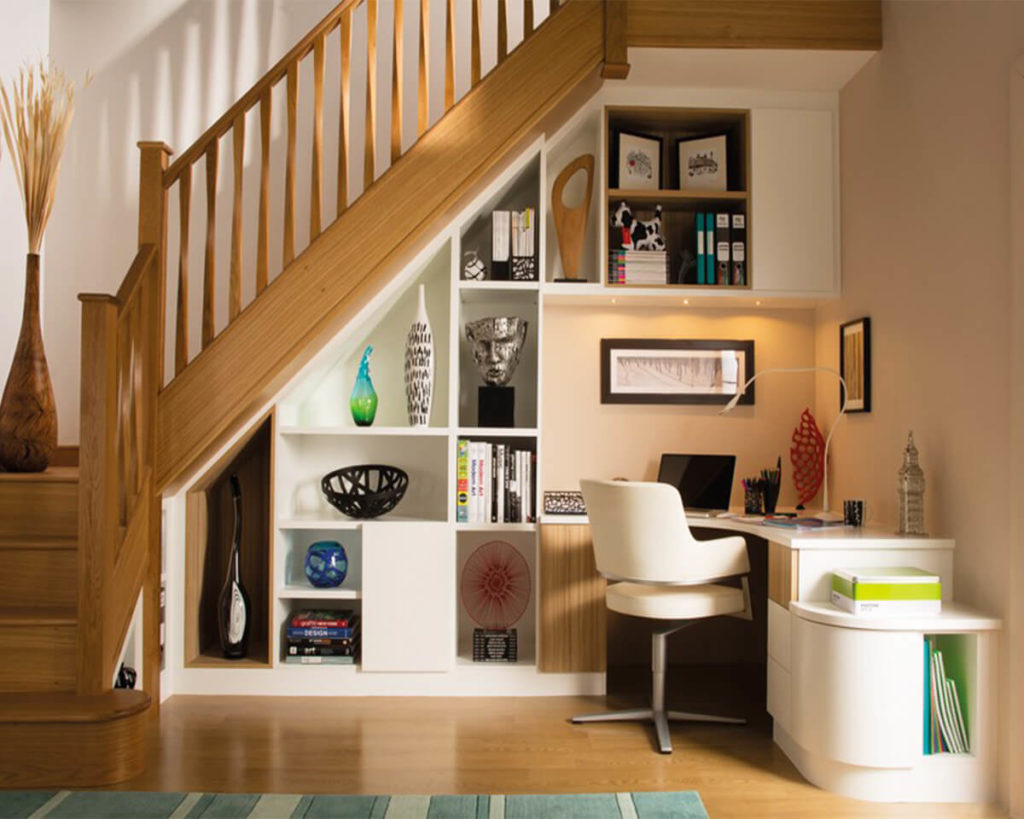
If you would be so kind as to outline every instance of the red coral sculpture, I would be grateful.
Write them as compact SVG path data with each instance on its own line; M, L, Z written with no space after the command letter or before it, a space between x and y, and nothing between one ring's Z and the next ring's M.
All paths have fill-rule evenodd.
M801 413L800 425L793 431L790 458L793 469L793 478L799 497L799 505L805 505L819 492L824 476L824 459L825 441L813 415L808 408Z
M519 551L509 543L495 540L485 543L475 550L467 560L462 572L461 583L461 595L463 604L472 619L485 629L503 629L511 627L523 615L530 597L530 575L528 565Z

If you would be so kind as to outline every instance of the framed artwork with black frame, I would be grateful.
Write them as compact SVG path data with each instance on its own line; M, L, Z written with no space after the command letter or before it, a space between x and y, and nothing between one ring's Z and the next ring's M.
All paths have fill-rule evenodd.
M870 319L866 317L840 324L840 372L847 387L846 413L871 412L871 366L870 343ZM842 405L842 389L840 385L840 405Z
M601 339L601 404L727 404L754 373L754 340L614 339ZM739 404L754 404L754 392L752 384L739 400Z
M663 153L663 143L661 137L635 132L620 130L614 133L612 180L612 187L628 190L648 189L655 190L660 189Z
M679 190L697 190L726 191L728 187L727 166L727 137L724 133L697 138L684 138L676 141L678 155L679 183Z

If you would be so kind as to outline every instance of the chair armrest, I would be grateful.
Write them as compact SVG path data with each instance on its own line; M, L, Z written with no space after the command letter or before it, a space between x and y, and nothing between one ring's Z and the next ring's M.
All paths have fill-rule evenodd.
M712 540L695 542L700 546L699 560L702 572L708 578L697 582L709 582L748 574L750 570L746 541L742 536L734 535Z

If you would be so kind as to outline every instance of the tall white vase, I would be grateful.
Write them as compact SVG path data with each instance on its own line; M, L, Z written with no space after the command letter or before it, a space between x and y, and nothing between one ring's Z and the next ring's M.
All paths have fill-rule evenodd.
M426 310L424 285L420 283L419 287L417 312L408 334L405 355L405 382L409 422L412 427L428 426L432 400L434 376L434 349L432 332Z

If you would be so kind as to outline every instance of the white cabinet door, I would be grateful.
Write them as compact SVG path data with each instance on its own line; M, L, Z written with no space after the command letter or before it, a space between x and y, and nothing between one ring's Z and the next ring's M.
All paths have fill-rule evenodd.
M836 112L824 110L753 109L751 113L751 181L752 213L750 221L750 249L751 282L754 290L779 293L837 295L839 291L838 192L838 157L836 149Z
M833 761L873 768L910 768L922 757L923 717L923 640L920 632L879 631L828 626L808 621L794 614L792 621L790 734L805 750Z
M452 533L446 523L367 522L362 531L363 581L361 660L363 671L390 671L403 672L448 671L453 663L455 644L454 546Z

